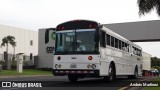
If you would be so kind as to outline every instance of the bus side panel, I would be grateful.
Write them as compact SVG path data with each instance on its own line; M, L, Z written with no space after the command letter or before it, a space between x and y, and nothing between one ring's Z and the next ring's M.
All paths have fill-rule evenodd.
M108 71L110 62L114 59L111 57L109 57L106 55L107 51L106 53L107 49L105 48L100 48L100 57L101 55L100 62L100 76L108 76ZM110 52L109 49L108 52Z

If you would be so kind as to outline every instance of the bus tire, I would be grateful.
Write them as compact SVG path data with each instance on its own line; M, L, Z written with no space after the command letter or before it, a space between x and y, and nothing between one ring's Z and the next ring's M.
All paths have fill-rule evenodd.
M68 75L68 78L70 82L76 82L78 80L78 76L74 75Z
M108 76L103 78L107 79L107 81L111 82L115 80L115 72L114 68L112 64L110 64L108 72Z
M128 75L128 78L131 79L137 79L138 77L138 71L137 67L135 67L134 74L135 75Z

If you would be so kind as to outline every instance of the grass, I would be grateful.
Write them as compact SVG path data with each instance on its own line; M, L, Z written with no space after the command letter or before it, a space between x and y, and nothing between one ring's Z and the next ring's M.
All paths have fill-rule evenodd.
M160 90L160 85L157 87L145 87L144 90ZM154 80L154 81L158 82L160 82L160 77L159 77ZM159 83L159 84L160 84L160 83Z
M24 75L52 75L52 72L50 71L46 71L33 69L26 69L22 71L24 72L23 73L19 73L15 70L4 70L0 71L0 76L11 76Z

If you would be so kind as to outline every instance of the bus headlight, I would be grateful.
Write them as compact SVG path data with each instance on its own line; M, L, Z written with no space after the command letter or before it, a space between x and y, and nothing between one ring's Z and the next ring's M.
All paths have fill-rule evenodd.
M60 64L55 64L55 68L57 69L62 67L62 65Z
M89 63L87 66L88 69L92 67L91 66Z
M63 67L61 66L63 65L59 64L59 68Z
M58 64L55 64L55 68L57 69L58 68Z
M91 69L96 69L96 65L94 64L93 63L91 67L93 68Z
M89 69L96 69L96 65L94 64L88 64L87 67Z

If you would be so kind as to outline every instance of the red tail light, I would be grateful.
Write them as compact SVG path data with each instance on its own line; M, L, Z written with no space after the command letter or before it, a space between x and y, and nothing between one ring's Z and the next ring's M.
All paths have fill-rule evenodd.
M66 27L63 26L60 26L56 29L62 30Z
M62 26L61 28L63 31L64 27L64 26Z
M96 28L97 25L95 24L89 24L89 26L87 27L92 28Z
M92 24L89 24L89 28L92 28Z

